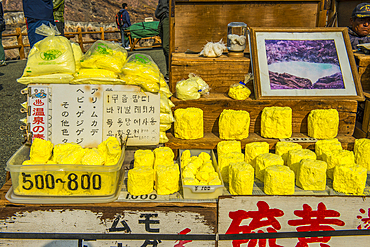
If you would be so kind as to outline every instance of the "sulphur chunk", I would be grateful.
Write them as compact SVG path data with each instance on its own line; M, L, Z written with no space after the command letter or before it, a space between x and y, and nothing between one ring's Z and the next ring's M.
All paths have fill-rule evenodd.
M176 109L174 113L175 118L174 129L174 133L176 138L185 139L196 139L203 138L203 112L201 109L197 108L189 107L190 108L182 109Z
M295 150L291 150L288 152L287 165L296 175L297 173L301 159L309 159L316 160L316 154L312 151L308 149L297 149Z
M249 114L247 111L239 110L229 110L225 109L221 114L219 120L219 131L220 137L221 139L232 140L239 140L247 138L249 136L250 118Z
M98 149L103 155L105 159L105 165L107 166L112 165L116 165L118 162L120 158L122 150L121 149L120 143L117 138L113 137L110 137L98 145Z
M77 144L73 143L68 143L64 144L59 144L55 146L54 151L54 161L58 164L81 164L82 159L85 154L86 150ZM60 149L59 148L60 146L62 151L65 147L66 149L67 150L61 152L59 151L55 151ZM64 145L64 147L61 146Z
M185 168L182 172L182 177L185 178L195 178L195 173L193 173L193 171L189 168Z
M248 98L250 96L251 92L246 86L239 84L237 85L233 85L229 88L228 95L230 97L236 100L244 100Z
M342 150L342 146L338 139L334 138L333 139L319 140L315 143L315 152L317 156L317 159L322 160L323 160L323 153L329 154L331 152L335 150Z
M244 162L244 156L242 153L234 152L235 153L230 153L222 154L218 156L218 162L219 170L221 171L221 175L224 182L228 182L229 180L229 167L230 163Z
M253 167L249 164L245 162L238 162L236 163L231 163L229 167L229 189L231 194L234 195L251 195L253 191L254 177L254 171Z
M262 112L261 121L261 136L267 138L290 138L292 134L292 109L289 107L265 107Z
M209 154L205 152L202 152L197 156L203 160L203 162L205 162L211 160L211 158L210 154Z
M336 137L338 133L339 119L339 115L337 110L335 109L315 109L317 110L312 110L308 116L308 136L319 139L329 139L334 138Z
M363 138L361 139L357 139L355 140L354 151L356 164L358 164L364 167L368 170L370 170L370 140L368 139Z
M360 165L356 164L343 164L335 166L334 171L333 189L339 192L345 193L346 194L363 195L366 183L367 175L367 169Z
M219 177L215 177L215 178L209 181L208 184L209 185L221 185L222 183L222 182Z
M300 144L291 142L277 142L275 148L275 153L281 156L282 156L283 160L284 160L284 164L287 165L288 153L291 149L292 150L302 149L302 146Z
M239 141L220 141L217 145L217 154L219 155L232 152L236 152L241 153L241 142Z
M26 160L22 162L22 165L34 165L45 164L45 162L39 162L30 160Z
M148 166L139 166L129 170L128 172L127 189L130 194L136 196L142 195L149 194L153 191L154 181L154 169Z
M178 191L179 189L179 168L177 164L172 164L174 165L163 166L165 165L158 165L156 172L155 187L157 194L162 195L166 195L174 193Z
M255 170L255 160L258 155L266 153L269 153L269 144L266 142L253 142L245 145L245 162L252 165L252 166Z
M327 164L327 176L331 179L333 179L333 174L335 166L336 166L340 164L354 164L355 162L355 157L353 152L348 150L334 150L334 151L326 153L323 154L323 159Z
M35 138L32 143L30 151L30 159L34 162L42 162L46 163L50 158L52 156L53 144L49 141L37 138Z
M187 160L185 159L190 159L191 155L191 154L190 150L184 150L181 155L181 159L180 157L181 161Z
M300 161L300 163L299 168L297 174L296 185L305 190L325 190L326 184L326 172L327 166L326 162L319 160L304 159Z
M153 150L155 159L154 160L154 169L156 170L157 165L173 164L174 154L171 148L167 147L160 147Z
M186 185L199 185L199 181L197 179L190 177L185 177L183 180L183 184Z
M261 154L256 157L255 162L256 163L255 172L256 178L257 178L262 181L264 181L265 171L266 168L270 166L283 165L284 165L284 162L281 156L277 155L278 154L264 153L266 154Z
M134 167L145 166L152 168L153 168L154 164L154 153L150 150L148 149L144 150L140 149L140 150L135 151L134 158Z
M274 165L266 168L264 178L264 192L269 195L290 195L294 194L295 188L295 177L294 173L289 167L282 165Z
M85 153L81 160L81 164L86 165L104 165L105 161L104 157L101 154L97 148L92 148L90 149L85 149Z

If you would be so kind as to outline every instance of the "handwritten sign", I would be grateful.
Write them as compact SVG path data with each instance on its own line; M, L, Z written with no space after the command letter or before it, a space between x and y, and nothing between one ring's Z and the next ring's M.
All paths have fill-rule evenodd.
M294 196L231 196L219 198L218 227L220 234L261 233L292 232L333 231L337 230L360 229L370 229L370 206L369 202L361 197L348 197L332 196L328 197ZM314 237L286 239L272 239L220 241L218 246L238 246L245 244L256 246L310 246L315 243L313 246L357 246L366 246L370 237L327 237Z
M159 141L160 113L160 95L146 92L111 92L106 91L104 94L104 111L103 134L103 141L110 136L119 135L129 136L128 137L127 145L157 145Z
M80 85L58 84L37 84L30 87L32 92L29 99L30 105L40 97L42 90L45 94L49 93L49 104L45 101L43 106L44 110L44 114L49 114L48 118L45 115L45 126L40 127L32 126L31 130L34 136L38 134L41 129L48 127L49 134L46 139L51 141L55 144L71 142L74 142L84 147L95 147L103 141L103 91L120 91L124 92L133 91L139 92L141 87L126 85ZM30 123L35 121L31 114Z

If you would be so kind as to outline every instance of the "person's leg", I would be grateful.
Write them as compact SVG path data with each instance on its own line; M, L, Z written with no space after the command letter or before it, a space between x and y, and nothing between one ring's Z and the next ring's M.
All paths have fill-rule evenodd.
M55 22L55 24L58 30L61 34L59 35L64 36L64 32L65 24L64 22Z
M5 60L5 55L4 48L2 44L2 32L0 32L0 67L3 60L4 62Z
M49 21L39 20L30 20L27 24L28 39L29 39L30 46L31 50L35 43L45 38L45 36L41 35L36 33L36 28L44 24L48 26L49 26L50 22ZM52 23L53 25L55 24L53 23Z
M159 29L160 35L162 42L162 46L164 54L166 61L166 67L167 71L165 77L168 78L169 76L169 52L170 42L169 23L169 18L167 17L161 21Z
M122 27L120 28L121 36L121 42L123 47L125 47L125 41L124 28Z

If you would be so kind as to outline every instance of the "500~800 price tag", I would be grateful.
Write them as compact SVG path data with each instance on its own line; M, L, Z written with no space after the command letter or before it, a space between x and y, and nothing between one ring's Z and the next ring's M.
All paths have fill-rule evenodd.
M19 182L15 189L15 193L23 194L42 195L94 195L108 195L114 193L116 185L116 172L106 173L108 174L100 173L82 172L78 171L74 172L54 171L56 172L21 172L19 176Z

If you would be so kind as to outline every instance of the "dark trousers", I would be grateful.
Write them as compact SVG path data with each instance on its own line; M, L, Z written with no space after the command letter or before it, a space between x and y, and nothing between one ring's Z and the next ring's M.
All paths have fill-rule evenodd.
M169 18L167 17L160 21L159 26L158 28L160 37L162 42L162 46L164 54L166 61L166 67L167 71L165 77L169 77L169 53L170 41L169 22Z

